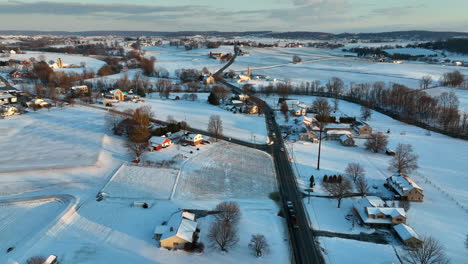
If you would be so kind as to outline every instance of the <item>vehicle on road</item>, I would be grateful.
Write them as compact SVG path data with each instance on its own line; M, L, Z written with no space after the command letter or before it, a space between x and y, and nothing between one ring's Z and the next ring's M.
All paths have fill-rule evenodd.
M290 220L292 227L296 229L299 228L298 221L297 222L297 217L294 215L293 214L290 218Z
M283 151L284 153L284 148L283 147L280 149L282 153Z

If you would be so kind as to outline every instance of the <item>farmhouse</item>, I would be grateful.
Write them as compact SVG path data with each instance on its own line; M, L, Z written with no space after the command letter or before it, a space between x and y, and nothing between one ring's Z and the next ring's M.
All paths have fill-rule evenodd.
M340 140L341 136L346 135L352 136L351 135L353 134L350 131L346 130L328 130L327 132L326 130L326 135L327 139L332 140Z
M149 139L150 149L150 151L159 150L160 150L163 148L165 148L170 146L173 144L170 138L164 137L154 136Z
M17 102L17 97L11 94L0 91L0 105L8 104L12 104Z
M189 133L184 136L183 141L195 146L200 144L203 140L203 136L200 134L195 134Z
M305 116L306 114L306 109L302 107L298 106L292 109L294 110L290 111L294 114L292 115L299 116Z
M80 85L82 86L75 86L71 87L72 90L76 92L80 92L87 93L89 92L88 86L84 85Z
M186 243L192 243L193 239L197 232L197 223L195 219L195 215L191 213L182 211L177 212L173 213L167 223L156 227L154 233L154 239L159 240L162 248L177 249L183 249Z
M421 247L423 242L422 241L416 232L409 226L405 224L399 224L394 226L393 225L394 232L395 231L404 244L412 248L419 248Z
M352 126L355 131L360 135L368 135L372 134L372 127L363 122L355 121L357 122L353 122Z
M399 198L403 200L414 201L422 202L424 197L423 189L419 186L411 179L407 175L403 174L397 174L390 177L386 179L388 187L397 193Z
M315 118L311 118L306 116L301 116L295 119L295 123L300 126L300 125L311 126L314 121L316 121L316 119Z
M399 224L406 223L406 214L404 208L387 207L385 202L378 197L372 196L368 196L360 199L354 202L353 207L354 210L359 217L362 223L375 227L385 227Z
M343 146L355 146L355 142L353 138L350 134L345 134L340 136L339 140Z
M299 140L304 141L310 141L316 143L318 142L318 137L315 133L311 132L307 132L305 133L304 133L299 136Z

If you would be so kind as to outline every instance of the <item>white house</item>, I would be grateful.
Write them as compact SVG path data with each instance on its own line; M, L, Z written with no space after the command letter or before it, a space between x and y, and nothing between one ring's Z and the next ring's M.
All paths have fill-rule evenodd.
M306 109L302 107L296 106L298 107L293 108L292 113L294 114L292 115L299 116L305 116L306 114Z
M353 203L353 208L363 223L372 226L390 226L399 224L406 223L406 211L402 208L388 207L384 201L378 197L374 196L369 196L367 197L361 198Z
M184 141L195 146L200 144L203 140L203 136L201 134L197 134L189 133L184 136L183 141Z

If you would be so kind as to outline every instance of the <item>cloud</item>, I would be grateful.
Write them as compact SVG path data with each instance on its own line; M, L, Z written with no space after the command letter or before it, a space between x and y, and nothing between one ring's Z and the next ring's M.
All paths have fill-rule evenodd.
M180 6L162 6L142 5L120 4L94 4L70 3L50 2L44 1L36 2L9 1L9 2L0 4L0 13L7 14L45 14L68 15L94 15L102 13L127 14L129 15L146 14L157 13L180 12L197 10L201 10L203 6L190 5Z
M343 0L293 0L293 4L299 6L311 5L324 4L341 4L347 1Z

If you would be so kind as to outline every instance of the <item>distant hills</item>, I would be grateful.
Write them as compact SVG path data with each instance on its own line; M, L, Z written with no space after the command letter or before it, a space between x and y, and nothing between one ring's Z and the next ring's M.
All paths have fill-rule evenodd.
M375 33L341 33L337 34L322 32L308 32L304 31L286 32L260 31L232 32L208 31L179 31L175 32L153 31L86 31L78 32L56 31L32 31L6 30L0 31L0 35L52 35L75 36L126 36L130 37L145 36L177 37L192 36L198 35L214 37L245 37L252 36L269 38L292 39L316 39L323 40L346 39L363 39L374 40L392 39L415 40L436 40L453 38L457 37L462 38L468 38L468 32L423 31L421 30L405 31L381 32Z

